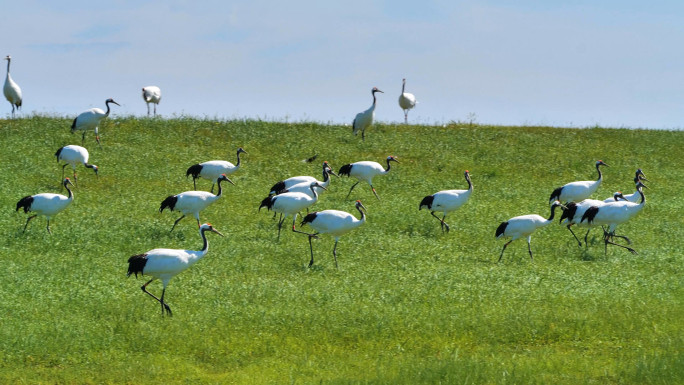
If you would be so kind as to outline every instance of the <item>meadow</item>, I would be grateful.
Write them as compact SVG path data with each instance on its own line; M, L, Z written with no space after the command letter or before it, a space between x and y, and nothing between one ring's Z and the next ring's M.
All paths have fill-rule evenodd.
M27 214L14 211L17 200L29 194L59 191L61 171L53 154L63 145L81 143L80 135L70 135L70 119L38 116L0 123L0 259L0 383L246 383L416 384L420 383L563 384L684 383L684 336L683 241L684 132L597 128L506 127L462 124L431 126L379 124L368 130L366 140L352 136L350 126L241 120L115 118L101 125L102 150L97 147L92 131L85 136L91 162L100 167L100 178L81 166L73 205L51 221L52 237L45 231L45 217L36 218L22 234ZM633 239L638 256L614 247L605 252L599 231L592 232L588 249L579 248L567 229L555 223L532 236L533 262L523 239L510 244L501 263L496 263L504 242L493 237L499 222L524 214L549 215L548 197L554 188L571 181L596 179L595 160L605 160L605 181L594 198L607 199L614 191L634 192L633 172L641 167L650 181L645 210L619 231ZM335 178L314 209L340 209L358 215L352 203L359 198L367 208L368 223L341 239L338 248L339 269L335 269L331 253L334 242L328 235L314 241L316 264L310 269L308 239L285 228L278 243L272 213L256 210L274 182L296 175L320 176L320 162L327 159L336 171L344 164L362 160L383 161L389 154L399 157L390 174L373 180L382 201L376 199L367 185L358 185L349 199L345 198L354 180ZM221 200L202 213L202 222L209 222L227 237L209 236L209 253L201 262L172 280L165 296L175 315L162 318L158 304L139 290L144 278L126 277L127 258L157 247L200 249L202 245L194 219L185 219L169 233L178 213L157 212L164 197L193 189L184 171L192 164L217 158L235 162L235 150L241 145L248 153ZM462 172L468 169L475 187L470 203L446 217L452 232L442 235L438 221L417 207L423 197L443 189L467 188ZM209 190L211 182L198 179L198 189ZM319 153L315 164L300 161ZM161 293L159 280L149 290Z

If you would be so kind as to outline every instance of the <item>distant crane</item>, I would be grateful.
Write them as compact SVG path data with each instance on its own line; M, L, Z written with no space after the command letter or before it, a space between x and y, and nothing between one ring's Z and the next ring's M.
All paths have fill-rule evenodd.
M425 208L431 211L431 215L440 221L440 223L442 230L448 232L450 228L448 224L444 222L447 213L457 210L468 201L473 191L473 187L468 170L466 170L464 174L466 181L470 187L466 190L444 190L425 197L421 202L419 206L419 210ZM434 214L436 211L445 213L442 219L439 218Z
M12 106L12 120L15 116L15 106L18 111L22 105L22 94L20 88L13 80L10 75L10 70L11 56L7 55L3 60L8 60L7 67L7 71L6 78L3 89L4 95L5 97Z
M303 182L311 183L317 181L316 177L306 176L296 176L278 182L272 186L270 190L269 195L274 195L281 191L289 188L300 183L305 183ZM332 166L325 160L322 165L322 168L324 175L326 168L331 169Z
M69 196L67 197L60 194L46 193L37 194L32 196L27 196L23 198L17 203L15 212L16 211L23 207L25 213L32 212L37 213L28 218L23 231L24 233L30 221L30 220L40 215L44 215L47 220L47 230L49 234L52 234L49 224L50 219L67 208L73 201L74 197L73 192L69 189L68 185L73 185L69 179L70 178L65 178L62 185L68 190Z
M127 277L134 273L137 279L138 274L151 276L153 278L141 286L142 291L152 297L161 304L162 316L165 310L170 317L172 314L171 310L164 300L165 290L170 280L178 274L186 270L195 264L207 254L208 250L208 242L205 232L208 231L213 232L223 237L224 236L209 223L205 223L198 228L203 241L203 247L200 251L173 249L155 249L151 250L146 253L132 256L128 260L128 268ZM158 279L162 280L163 288L161 299L146 290L147 285Z
M61 161L67 162L62 167L62 180L64 180L64 169L67 165L71 165L73 169L73 177L76 185L78 185L76 173L76 165L82 164L87 168L93 169L97 177L99 177L99 169L96 165L88 164L89 154L87 150L83 147L75 145L69 145L58 149L55 155L58 162Z
M550 203L556 200L563 202L579 202L591 196L599 187L603 180L601 171L599 167L602 166L610 167L601 160L600 160L595 163L598 174L598 180L594 181L581 181L569 183L561 187L555 189L551 194L549 203Z
M504 245L499 260L500 263L507 246L512 242L521 238L527 238L528 249L531 259L533 259L530 243L531 241L531 235L538 229L546 226L552 223L556 207L566 207L558 201L554 201L551 207L551 216L547 219L535 214L526 215L515 217L507 221L500 224L496 231L496 238L513 238Z
M71 131L72 135L76 131L83 131L82 141L82 145L85 137L86 131L90 130L94 130L95 132L97 143L101 146L98 132L100 123L103 119L108 117L110 113L110 108L109 104L112 103L121 106L112 99L110 98L105 101L107 109L106 114L101 108L92 108L78 115L74 120L71 127Z
M278 227L278 240L279 240L281 229L284 222L288 216L293 215L293 220L292 231L295 232L305 234L311 237L315 235L299 231L295 228L297 216L300 211L306 209L316 203L318 199L318 195L315 188L327 189L316 181L310 183L310 187L313 197L308 194L298 192L286 193L274 196L270 195L263 199L259 207L259 212L262 206L277 213L285 214L279 222Z
M218 187L218 191L217 195L213 195L212 193L203 191L189 191L179 194L167 197L161 204L159 211L161 213L164 209L168 208L172 211L179 211L184 214L175 221L171 230L172 232L179 221L183 219L187 215L191 214L196 218L199 228L200 222L199 213L218 200L222 195L221 181L227 181L234 185L232 181L224 175L222 175L217 179Z
M363 161L345 165L341 167L338 173L341 176L345 175L356 178L358 180L351 188L346 198L348 198L355 186L362 181L367 182L371 187L373 192L378 200L380 199L372 184L372 180L375 176L382 175L387 175L390 171L390 162L392 161L400 163L394 156L387 156L387 167L385 170L378 162L367 161Z
M188 168L186 172L186 177L192 174L193 178L194 189L196 190L196 179L200 178L200 177L212 180L212 185L211 192L213 193L214 186L221 175L231 175L240 169L241 163L240 154L243 153L248 154L240 146L237 150L237 164L235 165L227 161L215 160L193 165Z
M410 110L414 108L417 102L415 97L413 94L404 92L405 88L406 79L403 79L402 93L399 98L399 104L404 112L405 118L405 122L407 125L407 116Z
M299 227L308 223L316 232L312 235L325 234L331 234L335 239L335 245L333 249L333 254L336 268L338 268L336 249L340 237L361 226L366 222L366 217L363 210L367 210L358 199L355 206L360 213L362 219L357 219L352 215L346 212L335 210L326 210L318 212L313 212L305 216ZM312 238L310 235L309 239L311 254L311 259L309 263L310 268L314 263L314 258L312 244Z
M156 117L156 106L160 103L161 99L161 92L159 87L153 86L149 86L142 88L142 96L145 101L147 105L148 113L148 117L150 114L150 103L154 104L154 114Z
M373 102L372 106L367 110L357 114L352 124L353 134L357 135L360 129L362 133L362 139L365 140L365 130L373 124L375 114L376 102L376 98L375 93L378 92L385 93L374 87L372 90Z

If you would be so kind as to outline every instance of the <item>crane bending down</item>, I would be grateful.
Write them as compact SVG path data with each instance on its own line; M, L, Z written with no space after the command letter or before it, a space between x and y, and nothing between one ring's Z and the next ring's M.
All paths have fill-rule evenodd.
M338 268L336 250L338 242L341 236L363 225L366 221L366 217L363 210L366 210L360 200L357 200L355 206L360 213L362 219L357 219L352 215L346 212L335 210L326 210L319 212L313 212L305 216L299 227L308 223L316 232L312 235L325 234L331 234L335 239L335 244L333 250L333 254L336 268ZM312 245L312 238L310 235L309 239L311 255L311 259L309 263L310 268L314 263L314 257Z
M378 195L372 184L372 180L375 176L382 175L387 175L390 171L391 167L390 162L392 161L400 163L394 156L388 156L386 160L387 162L387 167L385 170L378 162L367 161L363 161L345 165L341 167L338 173L341 176L345 175L356 178L358 180L350 189L347 198L348 198L354 188L362 181L367 182L370 186L377 199L380 200Z
M500 224L496 231L496 238L513 238L504 245L499 260L500 263L507 246L512 242L521 238L527 238L528 249L531 259L533 259L530 243L531 241L531 235L538 229L546 226L552 223L556 208L559 207L566 208L558 201L554 201L551 207L551 216L547 219L535 214L518 216Z
M175 249L154 249L142 254L131 256L128 260L128 268L127 277L134 273L137 279L138 273L153 277L141 287L142 291L152 297L161 304L162 316L165 310L170 317L172 315L171 308L164 302L165 290L169 282L173 277L189 268L196 263L206 255L208 251L208 242L205 232L208 231L213 232L223 237L224 236L209 223L205 223L198 228L203 241L203 248L199 251ZM163 288L161 298L159 298L147 291L146 287L151 283L158 279L162 280Z
M278 182L273 185L270 190L269 195L274 195L281 191L289 188L293 186L305 182L309 184L318 180L314 177L310 176L296 176ZM332 167L327 161L323 161L322 168L324 174L327 169L331 169Z
M241 166L241 161L240 154L243 153L248 154L241 147L237 149L237 164L233 165L231 162L219 160L211 161L193 165L188 168L186 172L186 177L192 175L194 188L196 191L196 179L200 178L200 177L212 180L212 184L211 193L213 193L214 186L221 175L230 175L238 171Z
M142 96L146 103L148 111L148 117L150 114L150 103L154 104L154 114L156 117L156 106L160 103L161 99L161 92L159 87L153 86L148 86L143 88L142 89Z
M315 189L317 187L325 190L327 189L316 181L310 183L310 188L312 195L299 192L285 193L278 195L270 195L263 199L259 207L259 212L262 206L277 213L285 214L278 223L278 239L279 241L282 225L289 215L293 215L293 220L292 231L310 236L316 238L315 235L296 230L295 226L298 213L302 210L306 209L316 203L318 199L318 194Z
M12 106L12 120L15 116L15 106L17 111L19 110L22 105L22 95L20 87L15 83L11 77L10 72L10 68L11 58L8 54L3 60L8 60L7 67L7 72L5 81L3 89L4 96Z
M75 145L70 145L59 148L55 154L58 162L61 161L67 162L62 167L62 181L64 178L64 169L67 165L71 165L73 170L73 177L76 185L78 185L76 171L76 167L78 164L82 164L87 168L93 169L97 177L99 177L99 169L96 165L88 164L89 154L87 150L83 147Z
M600 166L610 167L601 160L599 160L595 163L598 174L598 179L595 181L584 181L572 182L557 188L551 194L549 202L550 203L556 200L563 202L579 202L588 198L599 188L603 180Z
M167 197L161 204L159 211L161 213L165 208L169 208L172 211L179 211L184 214L175 221L171 231L173 231L178 222L183 219L186 215L192 214L196 219L199 227L200 223L199 213L218 200L222 195L222 190L221 181L227 181L234 185L234 183L224 175L218 178L218 193L215 195L209 192L201 191L190 191Z
M74 197L73 192L69 189L68 185L73 185L69 179L70 178L65 178L62 185L68 190L69 196L67 197L60 194L46 193L23 197L16 205L16 211L23 207L25 213L32 212L36 213L28 218L23 231L24 233L30 221L30 220L40 215L44 215L47 219L47 230L49 234L52 234L49 224L51 218L67 208L73 201Z
M405 118L405 124L407 124L407 116L410 110L414 108L417 102L415 97L413 94L404 92L405 88L406 79L403 79L402 92L399 98L399 104L404 112Z
M473 187L468 170L463 173L469 186L468 190L444 190L425 197L421 202L419 206L419 211L425 208L430 210L432 216L439 220L442 230L448 232L450 228L448 224L444 220L448 212L456 211L458 209L468 201L473 191ZM443 218L439 219L434 213L440 211L444 213Z
M376 99L375 92L385 93L374 87L372 90L373 102L372 106L367 110L357 114L352 124L352 131L355 136L357 135L360 129L362 133L362 139L365 140L365 130L373 124L375 113L376 103Z
M95 130L96 140L101 147L99 136L99 125L101 121L109 116L110 112L110 108L109 104L112 103L121 106L112 99L110 98L105 101L107 109L106 113L101 108L92 108L78 115L74 120L71 127L71 131L72 135L76 131L83 131L82 144L84 142L86 131L91 130Z

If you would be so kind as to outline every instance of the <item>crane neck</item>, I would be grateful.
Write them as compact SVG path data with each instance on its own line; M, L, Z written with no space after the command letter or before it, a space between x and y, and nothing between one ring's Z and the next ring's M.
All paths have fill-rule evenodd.
M330 176L326 169L324 169L323 172L323 177L324 187L328 187L328 186L330 182Z
M645 200L646 200L645 196L643 192L643 188L639 188L638 190L637 188L638 193L641 195L641 199L639 203L640 206L643 206L645 204Z
M385 172L385 174L389 172L391 168L390 159L387 159L387 167L384 172Z
M550 216L547 220L547 224L552 222L555 215L555 209L559 206L553 205L551 208L551 212Z
M110 113L110 104L109 106L110 101L106 101L106 105L107 109L105 114L104 117L108 117Z
M218 191L216 195L215 196L217 199L221 197L222 195L222 184L223 179L218 179L217 183L218 187Z
M64 183L64 186L67 190L69 194L68 198L70 199L68 200L73 200L74 197L73 194L72 190L69 188L69 184L68 183Z
M465 178L469 186L468 190L472 192L473 190L473 185L469 177L468 176L466 177Z
M356 209L360 212L361 218L358 222L358 225L356 226L359 226L364 223L365 223L366 219L366 216L363 210L358 206L357 205Z
M238 149L237 154L237 160L236 167L235 165L236 171L241 165L241 160L240 155L241 153Z
M402 87L402 95L404 93L405 87L405 82L404 80Z
M313 194L313 200L316 201L317 201L318 197L318 194L315 189L315 186L311 185L310 188Z
M372 92L373 99L373 103L372 107L374 108L376 105L376 100L375 91Z
M198 259L204 257L208 251L208 241L205 233L206 229L202 228L201 230L200 228L200 234L203 240L203 246L201 250L201 254L198 257Z
M602 179L602 173L600 168L600 164L596 164L596 168L598 173L598 177L597 181L601 181Z
M8 63L7 64L7 74L9 77L10 71L10 65L11 59L7 59Z

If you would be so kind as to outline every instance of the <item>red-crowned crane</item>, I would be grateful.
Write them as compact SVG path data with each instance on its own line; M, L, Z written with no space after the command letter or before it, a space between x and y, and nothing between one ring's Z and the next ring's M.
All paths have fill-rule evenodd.
M373 124L375 113L376 104L376 99L375 92L385 93L374 87L372 90L373 102L372 106L367 110L357 114L352 124L352 131L354 135L358 135L360 129L362 133L362 139L365 140L365 130Z
M67 145L57 150L55 154L58 162L61 161L67 162L62 167L62 181L64 178L64 169L67 165L71 165L73 169L73 177L76 185L78 185L76 171L76 165L82 164L87 168L93 169L97 177L99 177L99 169L96 165L88 164L89 154L87 150L83 147L75 145Z
M217 234L223 236L220 232L213 228L212 224L206 223L199 227L199 231L203 241L203 248L199 251L175 249L154 249L142 254L131 256L128 260L128 268L127 277L134 273L137 279L138 273L153 277L141 287L142 291L152 297L161 304L162 316L165 310L170 317L172 314L170 307L164 301L165 290L170 280L178 274L186 270L195 264L207 254L208 250L208 242L205 232L209 231ZM151 283L158 279L162 280L163 288L161 299L147 291L146 287Z
M367 210L358 199L355 206L360 213L362 219L356 219L353 215L346 212L335 210L326 210L318 212L313 212L305 216L299 227L308 224L317 232L312 235L325 234L331 234L335 239L335 244L333 249L333 253L336 269L338 266L336 252L337 245L340 237L361 226L366 222L366 217L363 210ZM314 258L311 237L309 237L310 248L311 252L311 259L309 263L310 268L314 263Z
M13 81L10 74L10 70L11 56L7 55L3 60L8 60L7 67L7 72L5 81L3 91L5 97L12 106L12 117L14 120L15 112L15 106L18 111L22 105L22 95L21 90L17 83Z
M572 202L568 203L562 213L559 223L567 226L567 228L578 242L578 246L581 247L582 245L580 241L572 229L572 226L576 226L580 228L588 228L584 238L585 242L585 246L588 246L588 235L592 228L599 226L597 225L591 225L585 222L581 224L581 219L587 209L593 206L601 206L607 203L611 203L617 201L624 196L620 192L616 192L611 199L611 202L607 202L590 199L586 199L580 202ZM617 237L624 238L627 242L631 242L627 237L615 235Z
M269 195L274 195L281 191L289 188L300 183L310 183L318 181L315 177L309 176L296 176L278 182L272 186L270 190ZM322 165L322 169L324 174L326 169L331 169L332 166L325 160Z
M301 182L290 187L284 190L279 191L277 194L278 195L289 192L301 192L309 195L313 198L313 194L310 188L311 182ZM323 181L316 181L327 190L329 186L331 181L330 174L337 176L330 168L324 168L323 175ZM326 190L316 187L315 190L319 194Z
M500 224L496 231L496 238L512 238L503 247L499 260L500 263L507 246L512 242L521 238L527 238L528 249L531 259L533 259L530 243L531 241L531 235L538 229L546 226L552 223L556 207L566 207L558 201L554 201L551 206L551 216L547 219L535 214L520 216L512 218L507 221Z
M154 114L156 117L156 106L160 103L161 99L161 92L159 87L153 86L149 86L142 88L142 96L145 101L147 105L148 113L148 117L150 114L150 103L154 104Z
M73 192L69 189L68 185L73 185L69 179L70 178L65 178L62 185L68 190L69 196L64 196L60 194L46 193L37 194L32 196L27 196L23 198L17 203L15 212L16 211L23 207L25 213L32 212L36 213L28 218L23 231L25 232L30 220L40 215L44 215L47 219L47 230L49 234L52 234L51 230L49 226L50 219L67 208L73 201L74 197Z
M388 156L386 160L387 162L387 167L385 170L378 162L368 161L364 161L348 164L341 167L338 173L341 176L346 175L351 178L352 176L358 180L351 188L346 198L348 198L355 186L362 181L367 182L370 186L377 199L380 200L378 195L372 184L372 180L375 176L382 175L387 175L390 171L390 162L392 161L400 163L394 156Z
M405 122L407 125L407 116L410 110L414 108L417 102L415 97L413 94L405 92L405 87L406 79L403 79L402 92L399 98L399 104L404 112L405 118Z
M550 203L556 200L563 202L579 202L588 198L599 188L603 180L600 166L610 167L601 160L600 160L595 163L598 174L598 179L595 181L581 181L569 183L561 187L555 189L551 194L549 203Z
M632 194L623 195L624 199L630 202L637 203L641 197L638 191L638 185L643 181L648 181L643 173L641 169L637 169L634 181L636 188L637 186L637 191ZM609 203L615 201L614 197L604 199L604 202Z
M179 194L167 197L161 204L159 211L161 213L167 206L172 211L179 211L184 214L175 221L171 230L172 232L178 222L188 215L192 214L196 218L199 228L200 222L199 213L218 200L222 195L222 190L221 181L227 181L234 185L232 181L224 175L222 175L217 179L218 187L218 193L215 195L209 192L201 191L189 191Z
M313 196L299 192L285 193L278 195L270 195L262 201L259 207L259 212L262 206L277 213L285 214L279 222L278 227L278 240L279 240L281 229L284 222L288 216L293 215L293 220L292 231L295 232L305 234L309 236L314 236L311 234L299 231L295 228L297 216L300 211L306 209L316 203L318 199L318 195L315 189L316 187L326 189L316 181L310 183L309 187Z
M602 206L591 206L582 216L581 223L586 222L590 225L599 225L609 227L604 232L604 241L607 254L607 245L609 244L624 248L628 250L633 254L638 254L635 250L629 247L612 242L610 238L614 237L617 226L628 221L633 218L643 209L646 200L642 190L646 186L641 183L638 187L638 191L641 196L641 201L637 203L621 201L610 203L606 203Z
M110 98L105 101L107 109L106 113L101 108L92 108L78 115L74 120L71 127L71 131L72 135L76 131L83 131L82 141L82 145L85 137L86 131L91 130L95 130L96 140L101 147L99 136L99 125L101 121L109 116L110 112L110 108L109 104L112 103L121 106L112 99Z
M240 169L241 165L241 161L240 154L243 153L247 154L247 152L240 147L237 150L237 164L235 165L227 161L215 160L193 165L188 168L186 172L186 177L192 175L194 188L196 191L196 179L201 177L203 178L212 180L212 185L211 192L213 193L214 186L221 175L231 175Z
M468 190L444 190L425 197L421 202L419 206L419 210L425 208L430 210L432 216L439 220L442 230L447 232L451 229L448 224L443 221L448 213L458 209L468 201L473 191L473 187L468 170L464 172L465 179L469 186ZM435 212L443 212L444 214L442 220L435 215Z

